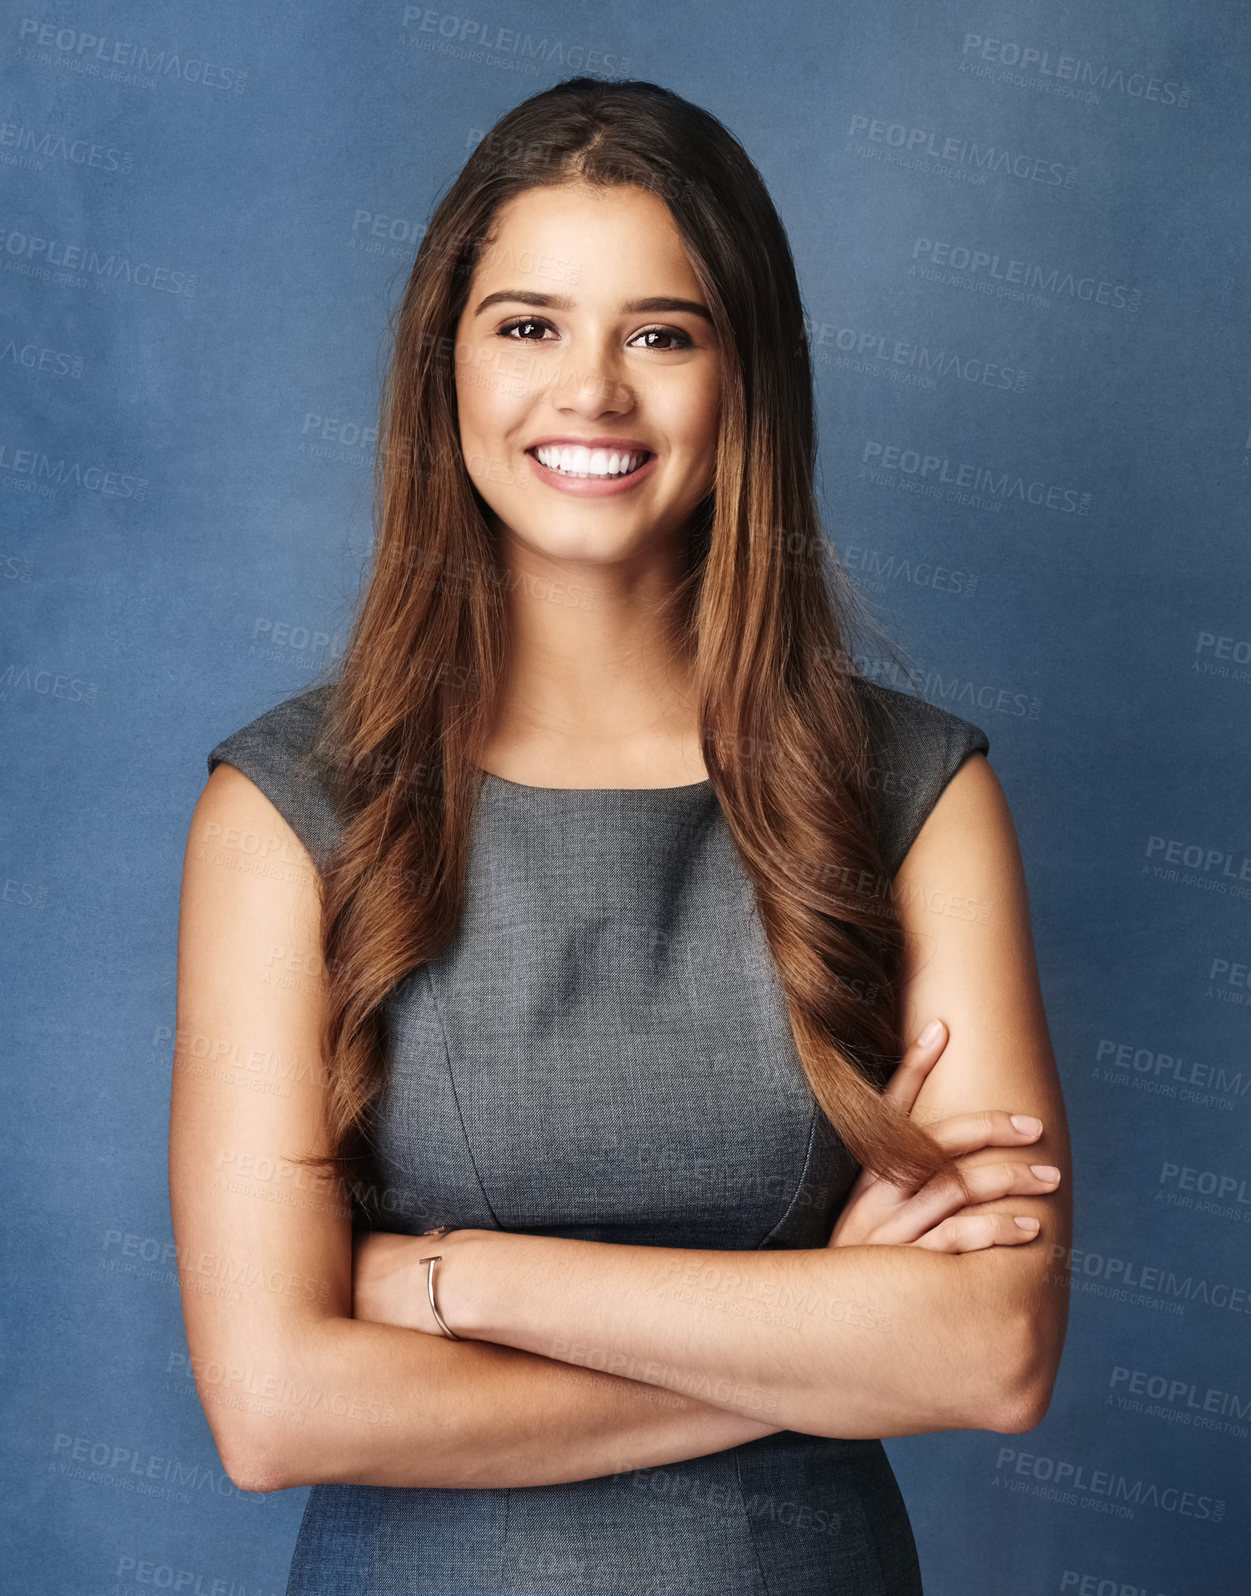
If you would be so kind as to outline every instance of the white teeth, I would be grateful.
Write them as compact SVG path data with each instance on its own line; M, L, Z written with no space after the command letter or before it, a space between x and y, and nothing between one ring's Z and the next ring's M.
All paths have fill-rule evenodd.
M644 451L626 452L601 448L589 449L584 446L541 446L534 449L535 456L547 467L565 474L582 477L611 477L629 474L638 468L648 456Z

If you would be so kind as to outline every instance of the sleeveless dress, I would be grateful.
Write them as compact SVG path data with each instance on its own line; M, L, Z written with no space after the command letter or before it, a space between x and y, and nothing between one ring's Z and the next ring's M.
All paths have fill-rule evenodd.
M386 1192L384 1228L415 1235L441 1224L666 1247L734 1250L823 1247L860 1167L821 1114L796 1055L779 981L746 877L709 781L665 789L547 789L485 774L475 817L463 918L452 948L402 981L387 999L384 1030L388 1075L375 1123L376 1182ZM698 1458L581 1481L519 1488L459 1489L317 1485L310 1490L291 1566L286 1596L879 1596L918 1596L922 1589L912 1529L882 1442L784 1431ZM892 876L945 785L969 754L990 747L981 728L909 694L862 681L874 739L879 843ZM213 747L207 764L232 763L267 795L320 865L337 834L333 808L303 753L330 690L322 686L287 699Z

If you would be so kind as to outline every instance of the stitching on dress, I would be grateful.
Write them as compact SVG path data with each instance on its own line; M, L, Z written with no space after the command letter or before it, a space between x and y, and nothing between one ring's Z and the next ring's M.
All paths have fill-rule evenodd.
M485 1205L498 1229L504 1229L495 1212L488 1195L475 1159L462 1112L452 1064L446 1030L437 992L428 962L421 967L428 985L443 1042L448 1077L467 1153Z
M511 1511L512 1488L504 1488L504 1518L503 1531L500 1538L500 1558L496 1576L496 1585L502 1588L504 1583L504 1572L508 1562L508 1534Z
M759 1549L751 1514L747 1509L741 1472L741 1458L739 1450L735 1448L735 1477L738 1485L740 1504L757 1566L759 1570L763 1589L768 1596L772 1596L772 1590Z
M862 1513L866 1532L872 1544L881 1592L886 1596L890 1596L887 1583L886 1561L884 1554L878 1514L867 1510ZM899 1494L899 1507L907 1520L907 1511L896 1480L894 1484L894 1491ZM886 1468L894 1479L889 1459L879 1441L879 1445ZM919 1585L915 1591L915 1596L925 1596ZM909 1533L912 1533L909 1519Z
M791 1200L782 1216L757 1244L757 1250L765 1246L783 1226L789 1218L797 1203L805 1182L811 1164L816 1132L817 1106L814 1102L810 1115L809 1130L803 1166Z

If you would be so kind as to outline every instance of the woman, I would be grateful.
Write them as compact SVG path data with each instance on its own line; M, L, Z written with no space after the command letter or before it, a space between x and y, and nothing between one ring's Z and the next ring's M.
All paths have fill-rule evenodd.
M282 703L214 748L189 835L182 910L170 1183L180 1259L217 1259L212 1291L184 1261L184 1308L196 1382L230 1478L254 1491L311 1484L289 1592L910 1593L921 1590L913 1537L880 1438L953 1428L1025 1430L1047 1409L1068 1307L1048 1253L1069 1241L1066 1123L1032 953L1025 885L1011 820L979 728L857 671L848 644L859 616L817 516L811 379L798 288L784 231L754 166L718 120L655 84L572 78L504 116L436 208L399 310L378 451L376 561L339 677Z

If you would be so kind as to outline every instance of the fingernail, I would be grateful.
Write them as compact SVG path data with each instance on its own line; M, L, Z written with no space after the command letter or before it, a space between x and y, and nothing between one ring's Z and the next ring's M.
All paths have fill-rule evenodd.
M1060 1170L1054 1166L1042 1164L1031 1164L1032 1171L1041 1179L1049 1181L1058 1181L1061 1174Z
M1023 1133L1032 1134L1038 1133L1042 1127L1042 1121L1034 1116L1022 1115L1011 1115L1011 1121L1015 1128Z
M936 1019L930 1022L918 1039L920 1045L927 1046L935 1042L940 1038L943 1028L942 1022Z
M1027 1230L1036 1231L1039 1227L1039 1222L1035 1217L1015 1216L1015 1223L1020 1227Z

